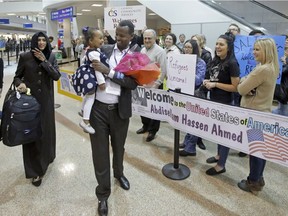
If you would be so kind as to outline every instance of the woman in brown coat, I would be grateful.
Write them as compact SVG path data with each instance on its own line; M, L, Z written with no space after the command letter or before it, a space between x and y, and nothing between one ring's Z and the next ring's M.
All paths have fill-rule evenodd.
M54 81L58 80L61 76L58 67L56 59L51 50L51 46L48 39L47 35L41 32L38 32L33 35L31 43L31 51L21 54L14 79L14 83L17 88L17 90L24 93L29 87L32 94L41 105L41 110L40 114L41 118L41 123L42 135L40 139L31 143L23 145L23 155L25 174L26 178L32 178L32 184L35 186L40 186L43 178L50 163L52 163L56 155L55 150L56 146L54 100Z

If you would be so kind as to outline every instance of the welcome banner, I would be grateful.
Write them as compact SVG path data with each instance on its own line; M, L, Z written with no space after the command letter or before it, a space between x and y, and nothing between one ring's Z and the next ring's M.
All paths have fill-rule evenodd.
M288 166L288 118L283 116L246 109L217 103L207 100L167 91L161 90L139 87L133 91L132 100L132 105L133 113L155 119L169 122L172 127L179 130L199 136L205 139L261 158L286 166Z

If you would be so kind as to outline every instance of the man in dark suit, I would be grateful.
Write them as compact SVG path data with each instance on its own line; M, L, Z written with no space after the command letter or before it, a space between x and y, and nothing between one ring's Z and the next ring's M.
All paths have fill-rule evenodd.
M106 82L106 89L102 91L99 87L96 92L96 98L91 111L90 120L90 124L95 130L95 134L90 134L93 161L95 173L98 182L98 186L96 188L96 195L98 199L98 211L99 215L107 215L108 209L107 200L111 192L110 172L109 141L110 139L113 152L113 175L119 182L121 187L126 190L129 190L130 186L128 179L124 176L123 169L124 147L129 124L129 119L132 115L131 98L131 91L137 87L137 83L134 79L114 70L116 66L126 54L131 52L130 42L134 36L134 26L131 21L127 20L121 21L116 29L116 44L110 45L103 45L101 51L106 55L109 60L110 69L100 62L94 63L93 64L94 69L102 73L107 77ZM138 46L137 49L133 51L140 51Z

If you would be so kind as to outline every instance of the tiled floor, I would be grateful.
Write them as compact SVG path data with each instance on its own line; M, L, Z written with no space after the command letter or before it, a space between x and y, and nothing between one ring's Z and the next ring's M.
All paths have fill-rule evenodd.
M191 172L190 176L184 180L174 181L165 177L161 171L164 165L173 162L173 148L174 132L172 127L166 123L161 123L161 127L156 139L149 143L145 142L145 135L136 135L135 131L141 127L139 116L132 116L126 144L125 164L125 175L130 181L131 187L130 191L124 191L114 179L112 179L112 193L108 201L110 216L144 216L207 215L255 215L269 216L274 215L280 216L288 215L288 168L268 162L264 174L266 185L263 190L258 196L239 190L236 184L240 180L246 178L248 171L248 158L239 158L236 151L231 150L226 167L227 172L215 177L208 176L204 173L211 165L206 164L205 160L216 153L216 144L204 141L207 147L205 151L197 149L197 157L180 158L180 163L184 164L190 168ZM57 156L54 162L49 168L40 188L36 188L24 176L21 147L10 148L0 144L0 216L7 216L88 216L97 215L97 200L94 192L97 185L93 170L89 138L78 125L80 118L77 113L81 106L80 102L55 93L55 103L62 105L56 111L57 141ZM4 88L0 104L10 84L17 65L13 62L12 66L5 68ZM181 132L181 142L185 135Z

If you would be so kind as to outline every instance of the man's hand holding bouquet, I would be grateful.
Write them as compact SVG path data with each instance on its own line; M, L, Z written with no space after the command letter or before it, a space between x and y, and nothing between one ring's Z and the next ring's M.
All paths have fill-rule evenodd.
M145 54L139 53L140 52L135 52L133 53L128 53L123 57L119 63L114 69L114 70L122 73L128 76L132 76L136 81L139 85L151 85L156 80L157 80L160 74L160 69L156 63L150 63L150 61L149 57Z

